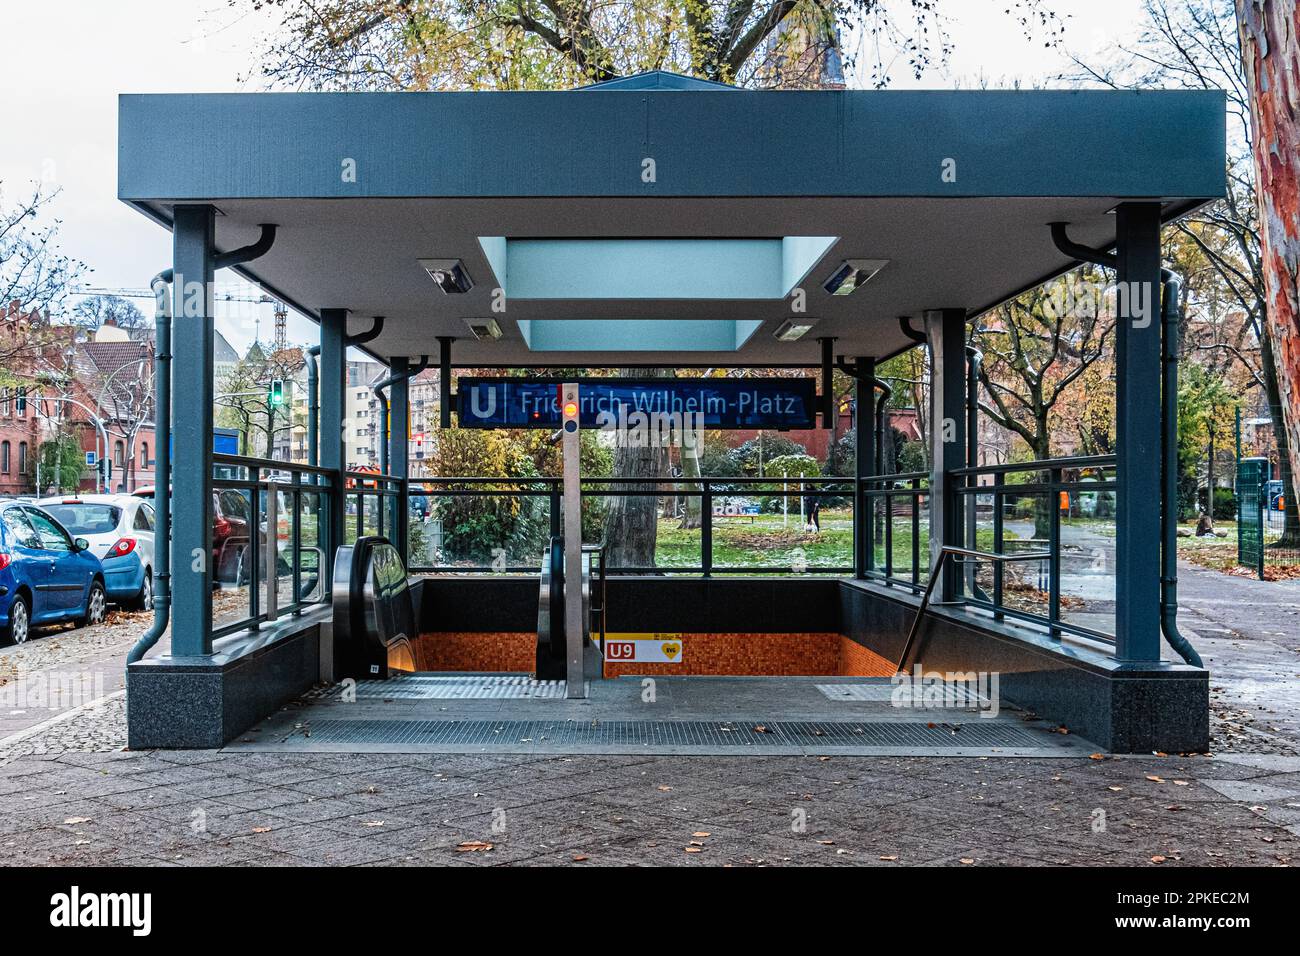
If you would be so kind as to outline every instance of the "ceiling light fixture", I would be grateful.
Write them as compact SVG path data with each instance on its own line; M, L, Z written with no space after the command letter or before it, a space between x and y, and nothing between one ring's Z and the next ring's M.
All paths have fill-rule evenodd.
M490 341L500 339L502 334L501 328L495 319L489 318L466 318L466 322L475 338L480 341Z
M778 341L791 342L799 340L816 324L817 320L811 318L789 319L774 331L774 336Z
M473 283L464 268L462 260L456 259L419 259L419 263L442 290L446 294L466 293L473 287Z
M853 259L844 261L841 265L824 283L825 290L834 295L849 295L867 282L887 264L889 260L879 259Z

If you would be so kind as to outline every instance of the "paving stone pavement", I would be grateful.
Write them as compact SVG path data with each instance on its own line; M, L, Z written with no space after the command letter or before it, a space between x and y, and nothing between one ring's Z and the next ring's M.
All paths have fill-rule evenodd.
M999 865L1285 865L1300 857L1300 758L1272 755L1180 756L1071 760L809 757L537 757L521 755L300 754L125 751L123 699L117 696L61 722L0 755L0 796L9 811L0 818L0 862L23 865L291 865L428 864L487 865Z

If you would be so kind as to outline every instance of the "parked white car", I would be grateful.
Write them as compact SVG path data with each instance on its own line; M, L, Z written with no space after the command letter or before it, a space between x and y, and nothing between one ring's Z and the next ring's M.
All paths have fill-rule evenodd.
M90 541L90 551L101 561L108 600L139 610L151 608L153 603L154 513L151 501L141 497L123 494L71 494L40 499L38 505L56 518L72 535Z

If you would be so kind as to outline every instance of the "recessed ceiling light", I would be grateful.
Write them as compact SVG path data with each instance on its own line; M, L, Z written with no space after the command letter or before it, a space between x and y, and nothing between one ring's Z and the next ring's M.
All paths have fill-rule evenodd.
M422 259L418 261L443 292L449 294L468 292L472 288L473 283L464 268L462 261L458 259Z
M824 289L834 295L845 295L850 294L863 285L887 264L889 260L879 259L854 259L844 261L841 265L824 283Z
M773 334L778 341L787 342L797 341L815 325L817 320L813 318L800 318L785 321Z

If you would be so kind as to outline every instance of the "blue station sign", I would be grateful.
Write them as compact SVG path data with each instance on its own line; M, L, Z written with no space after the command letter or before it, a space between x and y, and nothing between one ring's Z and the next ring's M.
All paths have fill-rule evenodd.
M460 426L482 428L558 428L562 420L558 388L565 380L579 383L579 420L582 428L615 427L637 414L648 416L702 416L687 420L714 429L808 429L816 426L816 382L813 378L689 379L570 378L564 379L462 377L458 379L457 406Z

